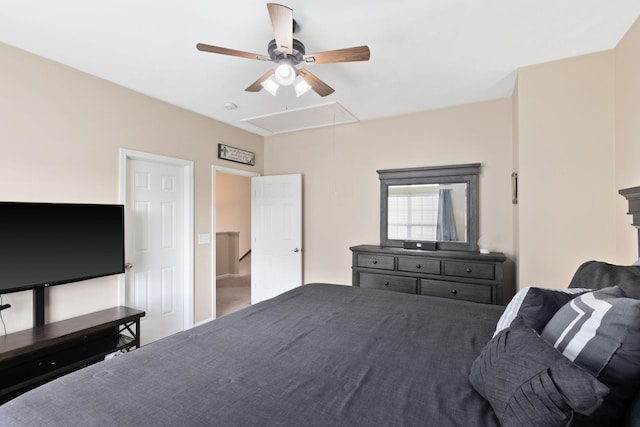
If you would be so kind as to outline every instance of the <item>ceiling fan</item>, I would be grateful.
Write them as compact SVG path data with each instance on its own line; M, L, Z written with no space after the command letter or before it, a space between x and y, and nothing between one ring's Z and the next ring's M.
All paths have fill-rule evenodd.
M268 2L267 6L274 33L275 39L270 41L268 45L268 56L231 49L200 43L196 46L197 50L264 61L274 62L279 65L274 69L268 71L244 90L251 92L257 92L264 88L274 96L279 87L293 85L297 96L301 95L312 89L322 97L329 95L334 92L332 88L306 69L296 67L299 63L319 64L360 61L367 61L370 57L370 51L367 45L310 54L306 54L303 43L292 37L296 26L292 9L282 5Z

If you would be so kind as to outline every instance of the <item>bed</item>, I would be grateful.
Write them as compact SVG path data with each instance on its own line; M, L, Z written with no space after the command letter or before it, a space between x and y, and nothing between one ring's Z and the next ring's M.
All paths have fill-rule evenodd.
M491 355L491 345L503 337L515 336L526 310L523 301L519 307L506 307L330 284L309 284L258 304L52 381L0 406L1 426L207 426L485 426L516 425L492 395L490 383L500 376L485 366ZM565 393L571 407L566 418L575 425L594 425L589 417L575 412L594 413L609 390L593 377L584 375ZM626 293L640 291L640 267L624 267ZM627 417L617 422L631 425L640 418L637 400L627 399ZM608 267L605 263L585 264L580 278L593 276L592 268ZM580 403L570 396L574 393L589 395ZM545 370L555 375L556 364ZM630 380L637 390L640 381ZM495 334L500 323L505 329ZM577 299L578 291L567 295ZM578 280L580 287L589 285Z

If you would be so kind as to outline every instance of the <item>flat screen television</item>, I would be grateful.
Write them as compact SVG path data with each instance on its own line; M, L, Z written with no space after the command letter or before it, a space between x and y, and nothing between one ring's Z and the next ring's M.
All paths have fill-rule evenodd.
M0 293L8 293L80 281L124 272L124 205L46 203L0 202Z

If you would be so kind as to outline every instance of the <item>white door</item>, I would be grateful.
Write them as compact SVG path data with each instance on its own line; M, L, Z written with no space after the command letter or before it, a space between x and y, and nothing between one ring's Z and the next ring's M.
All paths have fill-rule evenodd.
M252 178L252 241L251 298L252 304L271 298L295 287L302 285L302 177L299 173L294 175L264 176Z
M183 243L185 222L184 213L185 196L183 183L184 169L179 166L144 160L127 159L127 178L125 231L126 241L126 260L133 265L126 274L125 297L125 305L146 311L146 315L141 322L141 339L143 345L180 331L184 330L184 247Z

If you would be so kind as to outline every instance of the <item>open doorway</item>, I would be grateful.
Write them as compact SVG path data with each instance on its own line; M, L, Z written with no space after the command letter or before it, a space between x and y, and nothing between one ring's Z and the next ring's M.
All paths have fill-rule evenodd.
M214 303L216 310L216 317L220 317L250 305L251 297L251 177L259 174L229 168L215 167L213 171L215 185L213 192L215 207L214 238L215 252L215 279Z

